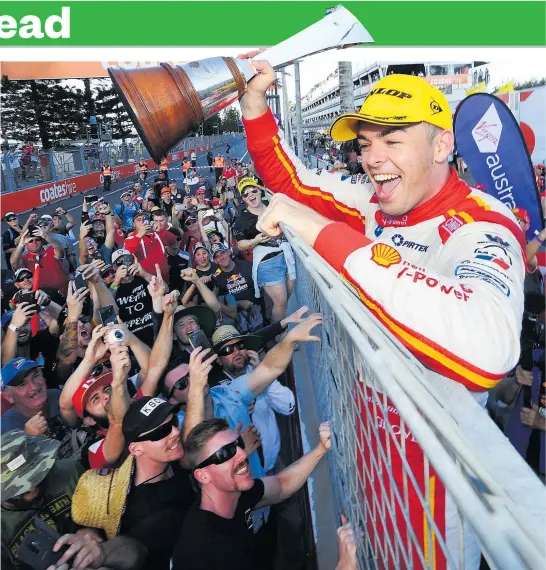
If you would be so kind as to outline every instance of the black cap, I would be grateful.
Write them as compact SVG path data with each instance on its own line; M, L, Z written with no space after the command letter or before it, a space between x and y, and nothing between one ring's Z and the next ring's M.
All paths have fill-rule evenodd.
M135 441L139 436L160 426L167 417L172 413L177 413L181 405L177 404L172 405L165 399L161 397L142 397L131 404L123 419L122 428L126 446Z

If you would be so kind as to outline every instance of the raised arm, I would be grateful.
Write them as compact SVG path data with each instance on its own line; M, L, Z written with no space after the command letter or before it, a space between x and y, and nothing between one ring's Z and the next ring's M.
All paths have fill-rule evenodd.
M171 356L173 340L173 333L174 315L178 302L179 294L177 290L164 296L162 304L163 314L163 319L159 333L156 338L150 356L148 370L140 389L144 396L155 396L157 392L157 386Z
M113 467L118 461L125 447L125 442L122 430L122 422L131 402L127 384L127 380L131 365L128 348L122 345L109 345L113 378L111 388L110 406L108 410L108 417L109 425L102 449L106 464Z
M256 508L263 506L276 504L289 498L304 485L318 463L326 454L331 447L330 430L328 422L321 424L319 429L320 437L320 442L314 449L286 468L277 475L263 478L264 488L264 495Z
M91 340L86 349L84 357L74 372L68 378L64 385L60 396L59 403L60 410L63 420L69 427L74 428L80 425L81 421L74 409L73 402L73 396L83 381L90 377L92 371L95 366L104 356L108 351L108 347L102 340L108 328L102 326L98 326L93 330Z
M55 238L52 235L46 228L37 228L34 232L35 236L41 237L50 245L54 248L55 256L60 259L63 259L65 256L65 251L61 243Z
M21 238L10 258L10 263L14 271L23 267L23 264L21 260L21 257L25 248L26 244L30 238L29 234L28 229L21 232Z
M216 354L210 355L210 349L202 349L202 347L198 347L190 354L189 369L189 383L188 398L182 433L182 442L184 442L191 430L205 420L205 387L207 386L209 374L212 368L212 364L217 358Z
M322 323L322 316L317 313L307 318L287 333L287 335L272 349L268 352L261 363L254 370L250 372L247 378L248 388L257 396L266 390L276 378L278 378L287 368L292 358L295 348L296 342L320 342L320 337L310 335L312 329Z
M74 292L69 284L67 298L67 306L68 312L64 324L64 329L57 352L58 367L57 372L60 379L64 379L72 373L72 368L75 363L77 358L78 338L78 321L82 311L85 299L89 293L89 289L83 287Z
M1 355L2 363L5 363L18 356L18 332L14 331L8 327L4 336L1 348ZM20 327L26 324L36 312L30 303L23 302L18 304L12 316L10 324Z
M181 276L186 281L192 283L203 298L204 301L208 307L216 313L222 309L222 305L216 296L199 277L195 269L188 268L181 271Z

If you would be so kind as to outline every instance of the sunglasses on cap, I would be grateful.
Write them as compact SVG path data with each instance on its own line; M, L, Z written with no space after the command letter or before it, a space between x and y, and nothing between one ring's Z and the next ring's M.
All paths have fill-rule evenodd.
M93 377L97 377L111 370L111 364L110 360L107 360L103 362L96 365L92 370L90 376Z
M244 198L247 198L250 194L255 195L253 194L257 194L261 191L257 188L254 188L254 189L246 191L242 194L243 199Z
M195 224L196 222L197 224L197 220L194 220L190 219L185 222L186 227L187 226L190 226Z
M218 350L217 352L219 356L227 356L232 354L235 350L236 348L239 352L240 351L244 349L244 344L243 340L238 342L230 345L227 345Z
M127 265L128 266L133 264L133 257L130 255L126 255L126 254L121 256L113 263L118 267L119 267L123 265Z
M189 372L183 376L176 381L170 390L168 394L168 398L169 398L173 397L174 391L177 390L184 390L188 387L189 383Z
M35 237L28 240L27 243L40 243L42 242L42 238L38 237Z
M241 435L236 440L223 446L210 456L194 468L194 470L200 469L210 465L220 465L226 462L235 456L237 451L237 446L243 450L245 449L245 444Z
M170 435L173 427L178 427L178 420L176 415L174 415L171 420L171 421L161 425L148 433L140 436L134 440L136 442L151 441L155 442L164 439Z
M25 274L20 274L15 280L15 282L20 282L32 279L33 277L32 273L23 273Z

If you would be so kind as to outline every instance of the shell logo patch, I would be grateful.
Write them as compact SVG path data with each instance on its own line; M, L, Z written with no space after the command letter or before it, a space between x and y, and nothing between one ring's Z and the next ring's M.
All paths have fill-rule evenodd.
M371 259L377 264L383 267L387 268L393 265L399 264L402 258L398 251L390 245L380 243L374 245L371 250L372 251L372 255Z

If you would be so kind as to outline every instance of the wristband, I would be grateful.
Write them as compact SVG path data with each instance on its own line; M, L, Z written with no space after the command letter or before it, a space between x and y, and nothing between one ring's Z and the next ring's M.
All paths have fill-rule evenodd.
M539 235L536 235L534 239L540 244L541 244L541 245L545 243L546 239L540 239Z

